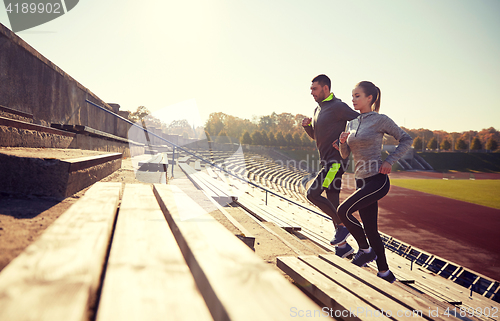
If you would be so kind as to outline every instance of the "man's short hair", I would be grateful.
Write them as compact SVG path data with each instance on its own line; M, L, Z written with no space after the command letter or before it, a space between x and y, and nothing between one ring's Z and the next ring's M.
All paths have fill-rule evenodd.
M331 81L329 77L323 74L317 76L311 81L314 82L318 82L318 84L322 87L326 85L327 85L329 90L331 89Z

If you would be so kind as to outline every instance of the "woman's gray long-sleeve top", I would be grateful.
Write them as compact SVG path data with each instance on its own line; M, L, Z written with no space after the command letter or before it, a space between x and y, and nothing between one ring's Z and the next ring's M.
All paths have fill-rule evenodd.
M377 175L383 162L381 158L381 151L383 138L384 134L388 134L394 137L399 143L397 147L385 160L392 165L407 152L411 146L413 139L387 116L373 111L371 112L362 114L354 120L348 122L345 131L350 133L345 144L340 144L340 153L343 158L347 158L352 151L355 167L355 179L361 179Z

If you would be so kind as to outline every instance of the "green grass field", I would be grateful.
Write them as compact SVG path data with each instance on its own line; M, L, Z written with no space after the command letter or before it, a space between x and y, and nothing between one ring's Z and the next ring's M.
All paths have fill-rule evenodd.
M397 186L454 199L495 208L500 210L500 180L450 180L428 179L391 179L391 184Z

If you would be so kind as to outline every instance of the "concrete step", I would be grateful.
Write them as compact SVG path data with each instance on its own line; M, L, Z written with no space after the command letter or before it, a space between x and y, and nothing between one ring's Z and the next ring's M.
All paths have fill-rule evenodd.
M109 175L121 167L122 154L71 149L13 148L0 148L0 193L4 193L16 195L29 195L49 197L60 199L70 196Z
M7 118L26 122L31 123L33 123L33 115L19 110L3 106L0 105L0 116L3 117Z
M131 155L144 154L145 145L132 141L103 132L95 130L87 126L71 125L67 127L56 125L52 127L43 126L28 122L0 116L0 147L48 148L94 150L122 153L126 158ZM70 132L68 128L72 129Z
M76 134L64 131L19 120L5 117L0 117L0 147L9 147L54 148L68 148L74 140Z

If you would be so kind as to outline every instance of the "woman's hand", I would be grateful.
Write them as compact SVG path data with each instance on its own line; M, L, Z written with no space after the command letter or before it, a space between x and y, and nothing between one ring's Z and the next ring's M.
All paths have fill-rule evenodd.
M345 143L347 139L350 134L350 132L342 132L340 135L339 140L341 144Z
M341 132L340 138L336 140L332 143L332 145L335 149L339 150L339 146L338 144L340 140L340 143L345 143L350 133L348 132L343 132L342 134Z
M392 167L392 165L386 161L384 161L381 166L378 173L387 174L391 173Z

